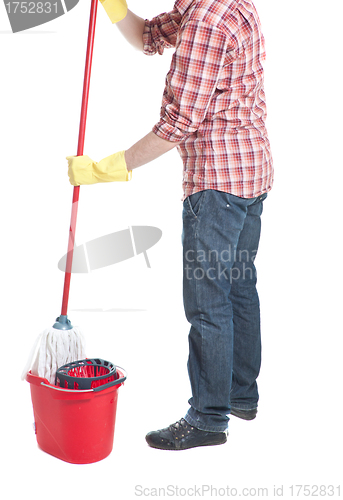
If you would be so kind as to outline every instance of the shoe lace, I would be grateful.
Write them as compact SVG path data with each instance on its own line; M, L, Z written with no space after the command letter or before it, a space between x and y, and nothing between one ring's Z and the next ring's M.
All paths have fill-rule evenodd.
M169 426L169 430L174 434L177 434L184 431L189 425L185 419L183 418L180 419L180 420Z

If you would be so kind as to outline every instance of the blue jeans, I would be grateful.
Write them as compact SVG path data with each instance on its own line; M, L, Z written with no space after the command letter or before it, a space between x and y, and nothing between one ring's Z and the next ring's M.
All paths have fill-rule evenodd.
M260 238L262 206L267 194L251 199L240 198L227 193L213 190L206 190L193 194L184 200L183 209L183 296L186 317L190 324L188 370L192 393L192 397L189 401L190 407L185 417L189 424L206 431L225 431L228 425L230 408L249 409L256 408L258 403L258 392L256 380L259 373L261 360L260 310L258 294L256 288L256 271L254 263Z

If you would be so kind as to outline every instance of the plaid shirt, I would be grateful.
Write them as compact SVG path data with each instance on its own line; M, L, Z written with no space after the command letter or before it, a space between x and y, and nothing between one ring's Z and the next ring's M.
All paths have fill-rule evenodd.
M177 0L171 12L162 14L145 23L145 29L143 37L145 55L162 54L165 48L175 47L170 70L167 75L161 110L160 120L152 129L156 135L168 141L179 142L178 149L184 163L183 180L183 199L196 192L206 189L213 189L230 193L239 197L252 198L269 191L273 183L273 162L265 125L266 113L264 86L264 76L262 64L265 59L265 47L259 17L251 0Z

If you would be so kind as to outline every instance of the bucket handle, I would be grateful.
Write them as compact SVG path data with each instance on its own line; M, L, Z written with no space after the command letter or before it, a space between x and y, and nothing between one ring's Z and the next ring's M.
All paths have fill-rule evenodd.
M123 374L123 376L118 379L115 380L108 383L92 389L88 389L79 391L76 391L80 393L93 392L99 392L113 386L121 384L126 380L127 376L127 375L126 371L122 368L118 366L116 366ZM75 390L62 388L42 382L41 383L40 385L47 387L54 390L65 392L75 392Z
M123 372L123 376L120 378L92 389L95 392L99 392L113 386L118 385L122 383L126 380L127 376L126 371L119 367L116 368L118 368Z

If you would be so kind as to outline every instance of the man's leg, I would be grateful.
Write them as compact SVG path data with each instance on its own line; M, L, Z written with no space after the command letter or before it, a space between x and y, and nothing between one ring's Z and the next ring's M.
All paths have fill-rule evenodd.
M225 443L230 410L230 397L234 359L234 310L230 299L231 285L235 279L233 266L235 265L237 249L249 209L257 200L239 198L219 191L207 190L188 197L184 202L183 217L184 294L184 303L186 316L191 325L189 336L189 354L188 367L193 397L189 401L191 407L184 418L166 428L148 433L146 439L150 446L163 449L181 449Z
M234 268L238 246L250 207L257 200L240 198L218 191L208 190L201 193L197 193L185 200L183 215L184 291L184 301L186 316L191 325L189 336L189 351L188 368L192 391L192 397L189 401L191 406L185 418L188 423L199 429L206 431L222 431L227 428L233 367L234 363L234 324L235 318L230 295L231 287L235 277ZM256 248L251 249L247 247L248 253Z
M261 357L260 310L259 298L256 287L257 276L254 262L257 252L260 238L262 205L266 195L260 197L247 209L247 213L238 243L232 275L230 298L233 310L234 340L233 369L230 402L232 413L242 418L251 419L255 417L259 397L256 380L260 371ZM247 410L242 412L236 410Z

